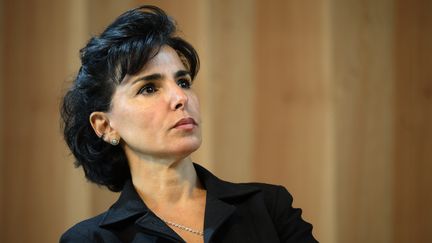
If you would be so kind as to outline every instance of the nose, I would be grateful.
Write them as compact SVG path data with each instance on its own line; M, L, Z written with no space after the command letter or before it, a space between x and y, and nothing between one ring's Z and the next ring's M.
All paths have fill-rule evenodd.
M170 105L172 110L176 110L180 109L182 110L184 109L186 105L188 100L188 96L187 95L183 89L176 85L171 89L170 96L171 101Z

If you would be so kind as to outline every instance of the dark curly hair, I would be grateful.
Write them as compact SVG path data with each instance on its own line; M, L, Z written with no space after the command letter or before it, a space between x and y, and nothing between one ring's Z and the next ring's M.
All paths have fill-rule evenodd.
M62 127L65 140L76 159L75 163L76 167L82 166L87 179L97 184L104 186L115 192L121 191L125 182L131 178L128 162L123 149L119 146L113 146L105 142L96 135L89 121L90 114L95 111L109 111L111 106L111 100L115 89L121 82L126 75L133 75L140 71L147 62L156 55L162 46L167 45L175 49L194 79L199 69L199 58L193 47L187 42L176 35L176 24L163 10L154 6L145 5L126 12L120 16L99 35L90 39L85 47L80 50L81 66L72 86L65 95L61 108Z

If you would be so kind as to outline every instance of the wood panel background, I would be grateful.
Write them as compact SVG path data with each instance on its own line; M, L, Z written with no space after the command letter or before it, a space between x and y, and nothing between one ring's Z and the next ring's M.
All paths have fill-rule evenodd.
M202 105L204 144L193 158L223 178L233 181L261 181L285 185L295 197L294 206L303 208L305 218L314 224L314 235L322 242L432 242L432 192L432 149L432 2L425 0L343 0L305 1L283 0L260 1L256 0L185 0L180 2L172 0L150 1L82 0L66 1L44 0L1 0L0 8L0 242L57 242L61 233L76 222L105 210L119 196L86 182L81 171L73 169L72 160L61 138L58 109L61 95L79 67L78 51L92 35L100 32L108 23L125 10L143 3L158 4L177 20L182 35L197 48L202 60L202 67L196 85Z
M400 0L397 2L396 15L395 56L394 62L395 68L395 77L394 84L395 88L394 127L395 134L394 155L394 177L393 194L394 206L393 212L394 218L394 242L432 242L431 228L432 216L432 195L431 191L432 179L430 175L432 171L432 59L432 11L432 1L418 0L408 2Z

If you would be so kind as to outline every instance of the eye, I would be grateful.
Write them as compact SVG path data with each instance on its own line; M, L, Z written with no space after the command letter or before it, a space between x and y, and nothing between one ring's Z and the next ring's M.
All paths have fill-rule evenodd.
M149 84L145 84L143 87L142 86L139 90L137 94L149 95L150 94L154 93L158 90L155 85L156 84L151 83L147 83Z
M190 88L192 84L192 83L189 79L185 78L182 78L178 80L177 83L179 87L186 89L190 89Z

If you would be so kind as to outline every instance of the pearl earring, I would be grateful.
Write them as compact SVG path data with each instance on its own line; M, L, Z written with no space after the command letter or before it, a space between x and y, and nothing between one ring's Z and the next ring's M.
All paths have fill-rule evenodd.
M111 145L115 146L119 144L119 140L114 138L115 139L112 139L110 143L111 143Z

